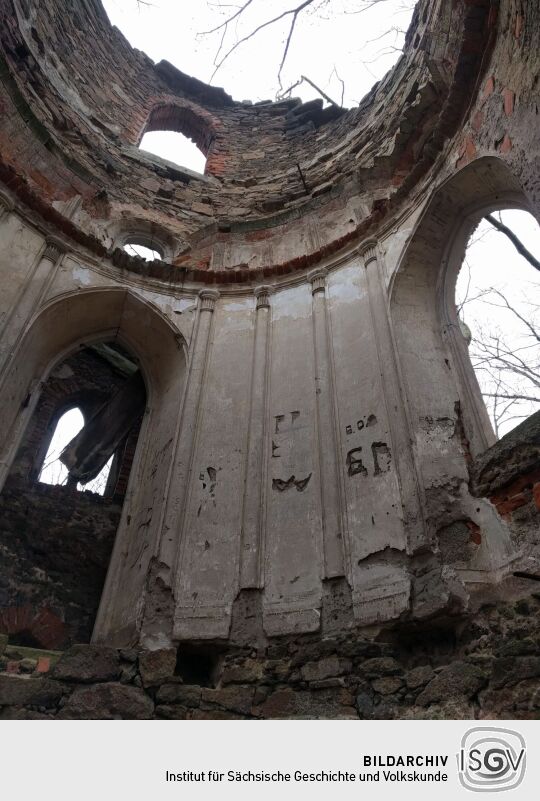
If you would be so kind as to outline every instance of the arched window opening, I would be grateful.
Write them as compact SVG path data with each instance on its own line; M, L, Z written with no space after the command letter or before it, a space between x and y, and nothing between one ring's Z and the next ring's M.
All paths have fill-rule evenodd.
M152 110L147 121L140 144L140 148L172 163L196 173L201 174L205 172L206 161L214 136L212 126L202 111L199 113L190 106L163 103L155 106Z
M468 342L469 354L495 433L498 439L540 408L540 274L533 264L540 259L540 227L532 215L524 211L510 209L484 216L470 237L462 267L456 284L456 305L463 334Z
M175 164L200 174L205 174L206 158L199 148L191 139L179 132L167 130L156 130L145 133L140 144L141 149Z
M80 409L76 407L63 413L58 421L43 463L38 480L42 483L53 485L67 485L69 481L69 471L61 459L62 452L82 429L85 423L84 417ZM104 496L114 456L113 455L95 478L85 484L79 482L75 485L79 491L88 491Z
M0 497L0 550L7 554L3 568L8 588L0 605L0 634L2 630L2 608L15 609L10 615L9 636L55 649L90 640L121 515L146 404L146 389L136 358L116 341L101 341L80 347L53 368L41 383L39 396Z
M163 259L163 255L161 251L156 248L153 243L143 244L138 240L134 241L131 240L123 245L123 250L131 256L139 257L149 262Z

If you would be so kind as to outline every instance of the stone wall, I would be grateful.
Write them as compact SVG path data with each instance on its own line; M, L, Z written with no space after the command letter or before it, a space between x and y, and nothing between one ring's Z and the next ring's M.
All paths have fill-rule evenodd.
M33 486L12 482L0 495L0 546L2 557L2 568L0 576L0 633L8 633L18 644L49 648L64 648L74 643L90 641L121 513L121 504L89 492L81 492L65 487L37 483Z
M282 639L261 651L250 648L209 652L191 650L184 656L183 647L146 652L88 645L75 646L61 655L43 655L8 645L0 659L0 719L183 719L196 720L249 719L475 719L480 720L537 719L540 712L540 593L528 598L483 606L473 620L459 619L427 627L386 631L372 638L357 632L321 639L302 637ZM197 664L205 673L203 685L195 683Z

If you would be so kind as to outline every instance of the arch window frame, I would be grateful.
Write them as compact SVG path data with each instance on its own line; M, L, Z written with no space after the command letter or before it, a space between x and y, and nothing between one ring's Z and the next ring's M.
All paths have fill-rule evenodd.
M439 405L450 418L456 412L445 406L444 391L457 391L466 450L470 458L475 458L495 443L495 435L459 323L455 302L455 286L470 236L476 222L488 212L503 209L517 209L529 212L540 223L539 216L527 197L517 177L503 160L495 156L482 156L461 168L429 193L407 242L404 246L388 281L388 305L406 405L411 409L411 437L422 436L417 420L432 411L432 399L428 392L418 389L418 382L428 387L435 379L438 389ZM423 315L424 340L420 349L416 340L413 345L411 337L416 328L412 321L417 314ZM425 365L431 363L437 370L437 378L428 375ZM409 376L415 375L415 386L410 383ZM424 355L421 361L417 358L418 351Z
M87 489L87 485L83 485L78 482L74 484L69 482L69 472L65 482L55 482L43 480L41 476L45 468L45 464L55 435L62 420L66 415L75 410L79 412L83 421L83 425L73 436L80 432L86 423L86 415L83 405L73 399L64 403L56 410L47 428L49 435L43 438L43 443L40 447L38 456L36 460L37 470L34 469L36 483L54 486L74 487L79 493L88 491L105 498L111 494L113 487L112 479L117 475L119 466L118 461L118 453L123 446L119 446L110 459L97 476L89 484L96 480L104 471L108 467L105 484L102 493L91 489ZM60 460L58 456L52 463ZM69 440L64 446L68 444Z
M179 244L172 235L156 226L155 224L145 220L135 220L128 224L120 226L120 230L113 231L113 249L125 250L126 245L132 245L145 247L158 253L161 261L168 262L172 262L180 249Z
M215 133L213 121L203 110L188 104L165 102L157 102L150 111L137 142L139 148L145 134L160 131L169 131L181 134L194 143L203 155L207 162L215 137ZM202 175L207 174L205 169Z

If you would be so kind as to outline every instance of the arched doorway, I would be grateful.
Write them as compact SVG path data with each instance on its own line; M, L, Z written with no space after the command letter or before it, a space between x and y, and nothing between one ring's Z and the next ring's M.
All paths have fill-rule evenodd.
M107 288L67 294L51 302L31 321L3 377L0 393L7 423L1 448L6 494L15 477L31 477L35 491L54 426L67 408L81 407L88 422L70 445L67 463L76 485L97 475L110 460L110 475L104 495L70 490L83 531L80 537L94 543L101 530L104 542L101 558L101 584L107 571L104 591L94 589L93 619L99 606L93 638L123 644L136 643L147 578L159 542L161 505L168 476L178 412L185 379L185 353L180 335L157 308L126 289ZM71 626L60 604L46 605L44 597L30 589L12 597L10 607L26 607L25 615L33 617L32 636L37 643L49 637L40 630L45 614L58 630L48 645L63 646L76 639L90 639L93 620L87 619L82 626ZM126 411L121 390L131 382L128 398L134 399L133 382L142 382L144 397ZM66 494L67 487L42 485L42 494ZM61 399L51 397L62 382L69 388ZM69 559L64 564L64 577L70 574ZM55 565L62 573L62 551ZM59 542L52 537L48 551ZM15 614L4 609L6 618Z

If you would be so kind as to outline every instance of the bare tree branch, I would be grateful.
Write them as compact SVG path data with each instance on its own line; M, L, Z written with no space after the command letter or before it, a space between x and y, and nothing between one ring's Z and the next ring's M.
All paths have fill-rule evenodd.
M253 37L262 30L272 25L289 16L293 17L289 31L281 64L279 73L281 73L287 54L297 17L303 10L312 4L316 0L305 0L300 5L293 9L289 9L257 26L248 34L242 37L233 44L221 59L217 61L215 69L210 80L214 78L217 72L225 62L239 46Z
M536 269L540 271L540 262L535 258L511 229L498 220L491 214L486 214L485 218L491 225L506 236L512 243L518 252Z
M521 395L517 394L513 395L504 393L497 393L485 392L482 394L486 397L495 397L514 400L521 400L535 402L540 403L540 397L536 397L525 395Z
M540 343L540 331L537 331L533 324L519 313L514 306L509 303L507 299L500 291L493 287L492 287L487 290L485 294L489 294L492 293L498 296L503 302L505 306L502 306L485 301L490 305L492 305L498 308L503 308L505 307L513 313L520 321L524 323L536 340Z
M242 14L254 0L248 0L244 4L237 9L237 11L220 24L209 30L200 32L199 36L200 35L209 35L218 31L222 29L226 29L231 22L232 22Z
M278 93L277 98L282 99L290 96L293 89L294 89L300 85L304 82L306 82L312 86L319 94L331 104L338 108L341 107L311 80L306 76L302 75L299 80L298 80L285 90Z
M301 80L306 82L312 86L319 94L331 104L339 108L339 105L333 100L322 90L312 81L306 76L302 75Z
M304 0L297 5L278 14L253 27L249 32L239 38L223 53L226 36L233 22L239 22L254 0L246 0L239 6L234 6L236 10L220 23L207 30L200 32L197 36L207 36L221 31L222 35L214 60L215 68L210 80L212 80L223 65L239 47L265 29L278 23L288 17L291 17L290 23L283 47L277 75L279 86L283 90L281 77L290 49L297 22L303 11L312 5L318 11L328 4L331 0ZM361 14L389 0L357 0L361 7L353 11L342 10L344 14ZM403 10L408 10L415 6L415 0L406 0ZM401 31L395 26L386 33L393 32L398 35ZM401 49L391 46L385 52ZM382 55L378 54L374 61ZM341 104L343 108L343 99Z

